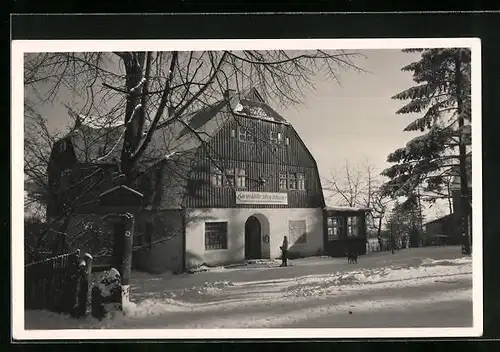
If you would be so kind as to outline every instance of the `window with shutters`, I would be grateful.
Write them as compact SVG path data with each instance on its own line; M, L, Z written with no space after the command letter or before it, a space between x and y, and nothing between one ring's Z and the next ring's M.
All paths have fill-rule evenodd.
M304 220L290 220L289 223L289 237L290 243L295 244L300 244L307 243L306 221Z
M205 250L215 250L226 249L228 248L227 244L228 236L228 222L205 222Z

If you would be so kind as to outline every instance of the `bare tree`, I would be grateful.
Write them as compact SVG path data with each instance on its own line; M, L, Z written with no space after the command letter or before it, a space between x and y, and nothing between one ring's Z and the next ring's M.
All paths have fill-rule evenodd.
M326 181L325 189L331 193L331 200L337 204L350 207L363 207L371 209L369 216L368 226L375 230L379 237L383 224L383 220L387 213L391 199L382 193L380 188L383 183L379 174L373 165L367 159L361 165L351 166L346 159L345 167L340 171L334 171L330 179Z

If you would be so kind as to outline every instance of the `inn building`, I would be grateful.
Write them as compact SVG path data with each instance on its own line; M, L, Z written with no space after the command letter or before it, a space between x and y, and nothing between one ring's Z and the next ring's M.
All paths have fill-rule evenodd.
M241 262L247 259L279 258L282 239L287 236L291 255L306 256L322 254L343 255L347 245L359 245L364 254L366 235L364 220L365 209L326 209L316 161L292 125L282 116L267 104L257 90L253 88L243 93L228 91L221 100L157 131L144 158L152 162L141 167L135 188L144 194L144 207L136 216L133 265L136 269L157 273L168 271L179 272L200 264L217 265ZM61 173L69 174L87 164L83 153L76 152L83 138L73 135L64 139L66 148L54 147L51 176L56 180ZM102 147L92 149L95 154L109 155L109 151ZM81 214L95 212L90 204L86 209L80 208ZM101 164L102 169L113 170L112 164ZM63 158L58 152L64 151L67 155ZM54 203L50 208L54 210L58 207Z

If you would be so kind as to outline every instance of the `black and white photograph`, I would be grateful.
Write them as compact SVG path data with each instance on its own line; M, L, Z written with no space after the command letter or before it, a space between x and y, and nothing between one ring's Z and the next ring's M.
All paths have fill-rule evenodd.
M126 41L16 41L12 42L13 138L13 212L12 259L14 335L26 339L153 338L441 337L478 336L482 331L481 55L479 39L436 38L432 39L362 39Z

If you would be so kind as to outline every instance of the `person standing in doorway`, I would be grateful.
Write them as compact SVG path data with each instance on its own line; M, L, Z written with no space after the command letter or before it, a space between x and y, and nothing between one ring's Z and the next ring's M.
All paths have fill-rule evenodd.
M283 242L281 247L280 247L282 254L282 264L279 266L283 267L286 267L287 265L287 261L288 243L287 236L284 236Z

